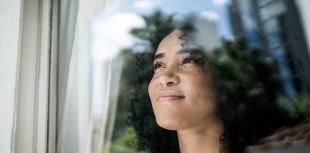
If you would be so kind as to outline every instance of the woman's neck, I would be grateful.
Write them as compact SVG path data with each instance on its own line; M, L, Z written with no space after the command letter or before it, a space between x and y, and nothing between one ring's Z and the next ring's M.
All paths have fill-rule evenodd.
M213 124L206 127L206 126L197 127L189 129L183 130L179 130L177 131L179 144L181 153L219 153L221 148L220 137L223 133L223 124L219 121L215 123L211 123Z

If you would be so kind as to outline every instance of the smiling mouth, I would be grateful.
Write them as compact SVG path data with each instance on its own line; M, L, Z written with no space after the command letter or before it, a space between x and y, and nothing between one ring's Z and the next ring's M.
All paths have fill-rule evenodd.
M185 98L184 96L172 95L164 95L166 96L161 96L156 100L159 102L165 102L179 100Z

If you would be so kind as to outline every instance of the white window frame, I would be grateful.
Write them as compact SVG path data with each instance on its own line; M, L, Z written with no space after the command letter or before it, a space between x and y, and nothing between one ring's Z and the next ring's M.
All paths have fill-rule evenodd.
M56 73L57 59L57 33L58 11L58 0L18 0L10 1L0 0L0 17L5 20L0 21L0 40L1 44L0 59L5 59L0 62L0 72L6 74L0 78L1 90L4 94L0 94L2 100L0 110L1 127L0 138L0 153L55 153L56 141L55 137L56 133L56 81L57 77Z

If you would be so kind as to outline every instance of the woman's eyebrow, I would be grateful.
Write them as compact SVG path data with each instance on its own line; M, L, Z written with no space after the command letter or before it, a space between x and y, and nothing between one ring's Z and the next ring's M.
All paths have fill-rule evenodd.
M183 49L176 52L177 55L182 54L192 53L191 52L191 50Z
M162 58L166 55L163 53L159 53L154 56L154 60L161 58Z
M197 48L191 48L187 49L183 49L176 52L176 54L184 54L199 55L203 55L203 53L201 49Z

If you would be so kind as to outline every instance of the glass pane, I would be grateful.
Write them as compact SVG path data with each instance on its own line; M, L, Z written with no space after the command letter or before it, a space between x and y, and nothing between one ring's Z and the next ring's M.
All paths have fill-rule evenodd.
M274 132L288 125L298 126L297 122L306 119L309 114L308 96L310 83L309 37L308 10L304 6L310 2L302 1L297 2L291 1L256 1L263 7L256 7L255 1L239 0L194 0L190 1L164 0L131 0L91 1L81 0L79 4L61 7L65 13L70 6L76 9L71 15L63 13L60 20L59 57L59 90L57 132L57 153L121 153L182 152L189 147L203 150L207 146L215 152L241 152L245 149L249 153L260 150L260 145L267 146L275 140L267 138ZM192 144L193 136L202 143ZM210 147L209 142L217 142ZM100 3L102 7L96 6Z
M278 1L271 3L271 4L264 7L259 11L260 16L262 20L265 20L271 17L276 16L282 14L286 11L286 8L284 2L280 1Z
M281 30L279 29L280 27L278 23L276 19L275 21L274 19L272 20L267 20L264 24L264 33L268 34L271 33L279 32Z
M267 4L275 0L257 0L257 4L260 6L266 5Z

